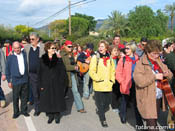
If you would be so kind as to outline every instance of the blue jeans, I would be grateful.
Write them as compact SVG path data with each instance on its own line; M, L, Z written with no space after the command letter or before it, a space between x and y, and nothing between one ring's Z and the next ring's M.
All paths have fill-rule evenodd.
M0 74L0 100L5 100L5 96L3 91L1 87L1 71Z
M77 82L75 78L75 74L73 73L71 73L72 86L71 90L72 88L72 91L75 103L77 110L79 110L84 109L83 102L82 102L80 94L77 87Z
M89 83L89 81L90 77L88 72L84 74L83 79L83 97L88 98L90 94Z

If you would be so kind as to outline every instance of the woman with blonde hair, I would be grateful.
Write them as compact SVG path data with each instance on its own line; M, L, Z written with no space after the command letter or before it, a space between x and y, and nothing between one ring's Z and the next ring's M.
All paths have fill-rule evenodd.
M124 124L126 123L126 119L127 105L130 100L133 99L135 113L136 121L136 125L142 126L143 124L141 117L137 109L136 103L135 88L135 84L133 80L133 73L135 69L136 63L139 59L137 55L135 53L137 47L135 43L136 42L131 42L126 44L125 52L125 56L121 57L121 58L118 63L116 70L116 78L120 85L121 100L120 107L120 111L119 115L122 123Z
M102 126L104 127L108 127L105 116L105 112L109 109L109 104L111 104L111 100L112 96L111 91L112 93L112 87L115 82L115 66L113 61L110 57L109 53L107 52L108 48L108 42L101 40L98 45L98 53L92 57L90 64L89 70L89 74L93 81L93 87L95 94L95 101L97 108L96 112L99 116L100 121Z

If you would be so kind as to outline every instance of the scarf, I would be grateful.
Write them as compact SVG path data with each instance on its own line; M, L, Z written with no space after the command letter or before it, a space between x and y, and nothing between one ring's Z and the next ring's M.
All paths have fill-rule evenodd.
M129 56L125 56L127 61L133 62L131 63L134 64L138 61L138 59L132 60Z
M9 56L9 54L12 50L12 46L10 45L8 46L6 46L6 56ZM9 47L9 51L8 49Z
M148 57L148 61L150 65L151 65L153 70L154 70L155 73L163 73L162 69L160 67L157 62ZM161 81L157 81L157 87L160 88L161 88Z
M104 55L100 53L100 59L101 57L103 59L103 63L106 67L107 65L107 60L111 59L110 58L109 54L107 53Z
M119 57L115 56L113 57L111 58L115 60Z
M74 52L74 54L72 55L77 56L78 54L78 52Z
M91 52L89 50L88 52L88 48L85 52L86 52L86 56L87 58L91 56Z

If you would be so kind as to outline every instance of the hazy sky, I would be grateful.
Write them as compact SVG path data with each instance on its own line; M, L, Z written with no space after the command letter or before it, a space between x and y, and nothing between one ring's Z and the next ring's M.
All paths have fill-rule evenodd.
M27 25L31 26L40 21L57 12L62 9L68 5L68 0L0 0L0 24L8 25L13 26L21 24ZM155 12L158 8L164 10L165 5L168 4L172 4L175 0L96 0L96 1L89 3L85 5L80 5L76 7L72 8L72 15L76 12L85 14L93 16L97 19L103 19L108 17L112 11L117 10L123 13L123 14L127 14L130 10L133 10L135 6L142 5L146 5L150 6ZM62 13L56 17L49 20L39 25L35 25L35 27L39 27L44 25L54 20L55 19L64 19L68 18L68 10L67 10ZM77 2L82 0L71 0L71 4ZM86 1L90 1L92 0L88 0Z

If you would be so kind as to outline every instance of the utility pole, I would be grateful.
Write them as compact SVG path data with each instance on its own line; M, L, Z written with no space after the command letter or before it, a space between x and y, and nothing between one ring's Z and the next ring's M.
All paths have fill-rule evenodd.
M71 35L71 1L69 0L69 35Z
M29 39L29 22L27 22L27 39Z

